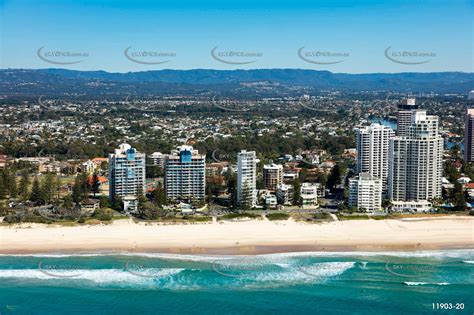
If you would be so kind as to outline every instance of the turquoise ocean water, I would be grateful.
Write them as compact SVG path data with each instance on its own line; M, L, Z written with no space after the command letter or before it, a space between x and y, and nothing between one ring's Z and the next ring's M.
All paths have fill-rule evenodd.
M292 253L251 256L196 256L165 254L101 254L72 256L68 255L0 256L0 314L7 314L340 314L473 314L474 283L473 278L474 250L454 250L450 251L368 253L361 252L341 253Z

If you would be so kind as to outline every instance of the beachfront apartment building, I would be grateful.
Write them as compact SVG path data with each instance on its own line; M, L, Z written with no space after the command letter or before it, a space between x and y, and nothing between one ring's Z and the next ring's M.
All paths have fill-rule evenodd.
M130 200L138 197L138 194L145 194L145 154L139 152L128 144L124 143L119 146L112 155L110 153L108 158L109 164L109 194L110 198L119 197L123 200ZM137 210L137 202L127 202L124 206L124 211L133 211Z
M435 198L441 197L441 183L443 168L442 160L443 154L443 138L438 132L438 117L427 115L425 110L412 111L412 117L411 124L408 129L407 136L399 136L395 137L390 140L388 193L391 200L396 202L405 201L415 202L414 210L416 210L416 201L426 205L426 201Z
M271 190L272 191L276 191L277 187L283 182L283 166L279 164L270 163L272 164L267 164L263 166L263 180L265 189Z
M294 190L294 186L290 184L287 184L283 183L278 186L276 194L278 202L281 204L286 205L291 205L293 204Z
M368 126L356 129L356 138L357 160L356 166L357 170L357 173L368 173L376 178L381 178L383 189L386 190L388 182L388 172L389 140L396 135L395 133L390 127L381 125L377 123L375 123Z
M256 170L257 160L255 151L249 151L243 150L237 154L237 202L240 206L252 208L256 206L257 201L256 182Z
M198 150L194 150L192 146L182 145L173 150L170 155L166 156L164 164L165 168L165 176L164 180L165 186L166 197L171 200L185 200L189 202L195 200L205 200L205 169L206 167L204 155L199 154Z
M319 185L315 183L304 182L301 186L300 192L301 202L303 208L308 208L315 207L318 205L317 201Z
M474 109L467 109L465 120L464 143L464 158L465 162L474 162Z
M359 210L362 210L370 212L377 211L382 208L382 180L368 173L361 173L353 178L349 179L349 194L348 203L350 207L355 207Z

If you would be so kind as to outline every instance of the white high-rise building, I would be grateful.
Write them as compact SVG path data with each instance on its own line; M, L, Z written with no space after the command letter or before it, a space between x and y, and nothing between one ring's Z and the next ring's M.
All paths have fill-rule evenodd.
M395 133L390 127L381 125L376 123L366 127L357 129L356 131L357 161L357 173L368 173L373 176L382 180L383 188L385 190L387 189L388 173L389 139L393 137Z
M438 132L438 116L428 116L425 111L419 110L413 112L410 127L409 125L407 136L399 136L395 137L390 140L389 175L389 182L388 189L390 200L397 202L408 202L412 205L417 202L424 203L433 198L441 197L441 181L443 169L442 161L443 151L443 139Z
M382 180L379 178L377 178L368 173L360 173L359 175L353 178L349 179L349 198L348 202L350 207L354 206L359 210L363 209L363 210L372 212L380 210L382 205Z
M136 200L140 191L143 195L145 192L145 154L138 152L128 144L124 143L119 146L113 154L109 154L109 194L111 199L117 196L125 200ZM131 211L136 210L137 202L126 202L131 207L126 207L125 211Z
M408 136L408 128L411 123L411 118L413 111L418 109L418 105L416 105L416 99L412 97L403 99L398 105L397 120L397 136Z
M276 191L277 187L283 182L283 166L279 164L270 163L272 164L264 165L263 168L263 180L265 189Z
M255 151L249 151L243 150L237 154L237 203L242 206L251 207L255 207L257 202L256 185L256 166L257 162L256 155Z
M172 151L171 154L166 156L165 163L165 191L168 199L185 199L189 201L194 200L203 200L205 197L205 156L199 154L198 150L193 150L192 146L183 145Z

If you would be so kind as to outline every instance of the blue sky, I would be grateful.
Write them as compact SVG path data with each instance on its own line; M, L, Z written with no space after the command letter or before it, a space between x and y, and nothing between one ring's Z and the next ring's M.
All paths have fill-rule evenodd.
M438 1L407 1L403 0L381 1L364 0L302 1L250 1L246 0L232 1L142 1L88 1L0 0L0 68L59 68L121 72L167 69L193 69L197 68L226 69L275 68L299 68L351 73L394 72L473 71L473 1L462 0ZM140 52L159 54L164 52L165 56L140 56ZM230 56L232 52L251 54L247 57ZM79 57L63 56L69 53L80 53ZM214 55L225 62L213 58L211 50L216 47ZM58 51L62 54L56 56L50 54ZM131 46L126 56L123 52ZM58 60L69 64L57 64Z

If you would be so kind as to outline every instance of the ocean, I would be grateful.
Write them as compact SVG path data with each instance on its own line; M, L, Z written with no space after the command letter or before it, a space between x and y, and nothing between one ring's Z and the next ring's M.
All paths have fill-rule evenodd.
M474 250L451 250L445 251L395 252L342 252L338 253L318 252L272 254L252 256L221 256L160 254L9 255L0 255L0 314L244 314L469 314L473 314L474 283L473 278Z

